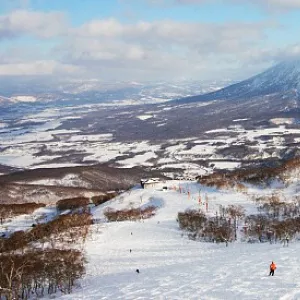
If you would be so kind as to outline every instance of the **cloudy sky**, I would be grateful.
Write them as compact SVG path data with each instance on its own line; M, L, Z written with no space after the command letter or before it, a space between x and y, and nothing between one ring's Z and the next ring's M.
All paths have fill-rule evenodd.
M229 78L234 79L243 79L282 60L298 56L300 52L300 0L0 0L0 75L53 75L57 77L97 78L103 80L161 80L196 79L196 80Z

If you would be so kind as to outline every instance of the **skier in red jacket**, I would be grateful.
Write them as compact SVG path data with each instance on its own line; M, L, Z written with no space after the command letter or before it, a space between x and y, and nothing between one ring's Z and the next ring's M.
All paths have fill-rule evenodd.
M274 272L276 269L277 268L275 262L274 264L273 260L270 266L270 272L269 277L270 275L274 276Z

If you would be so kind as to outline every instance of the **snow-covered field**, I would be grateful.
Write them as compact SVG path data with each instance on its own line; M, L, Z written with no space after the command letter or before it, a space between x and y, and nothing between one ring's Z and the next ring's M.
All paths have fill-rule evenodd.
M157 169L176 168L191 163L199 165L194 168L194 175L202 175L205 166L207 172L211 172L212 168L198 161L202 160L219 169L235 168L241 165L241 161L256 160L267 158L280 158L284 151L291 147L297 147L300 137L300 129L295 124L295 128L287 127L293 124L284 119L271 119L269 127L262 127L255 129L246 129L242 126L247 119L234 119L231 126L210 130L203 133L201 138L187 135L186 139L142 140L121 141L117 139L114 130L99 130L95 117L89 121L88 115L99 110L105 114L107 108L96 105L82 105L77 107L49 108L22 116L13 121L4 119L0 124L0 164L20 168L32 168L88 165L98 163L110 163L117 167L128 168L138 165ZM163 126L168 125L168 119L160 115L163 111L188 106L182 105L167 107L163 104L156 109L141 109L133 112L129 109L117 110L111 115L106 115L107 119L112 118L139 119L141 126L136 130L143 131L142 126ZM207 105L209 103L198 103L193 105ZM230 148L235 148L237 152L232 152ZM238 152L239 147L243 149Z

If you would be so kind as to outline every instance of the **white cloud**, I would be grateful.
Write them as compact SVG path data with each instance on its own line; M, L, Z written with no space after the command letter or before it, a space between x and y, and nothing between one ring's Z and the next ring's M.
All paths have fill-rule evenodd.
M60 63L50 60L45 61L38 61L23 63L18 63L0 64L0 75L6 75L10 76L15 75L50 75L59 74L59 75L76 73L81 71L79 67L77 66Z
M254 22L250 23L240 22L215 23L195 22L187 22L171 20L149 21L138 21L134 23L123 23L115 18L110 18L90 20L78 27L72 27L65 15L59 12L52 12L48 13L24 10L17 10L5 15L0 16L0 38L11 37L31 36L37 39L36 45L4 48L0 49L0 75L39 75L64 74L115 79L121 80L126 79L132 80L151 79L173 79L185 77L202 79L229 76L237 72L241 66L246 65L252 61L253 65L247 69L262 68L263 58L266 65L283 56L283 52L287 51L288 55L292 55L290 49L270 49L266 47L268 38L267 32L271 29L276 29L276 24L269 22ZM43 46L43 39L51 40L52 50L47 46ZM297 45L293 45L294 53L298 51ZM246 75L248 70L243 70Z
M67 28L67 24L66 19L63 13L59 12L50 12L50 13L30 11L26 10L17 10L9 13L9 14L0 16L0 38L16 37L22 35L28 35L41 38L48 38L57 36L62 34L66 32Z
M300 0L243 0L245 1L252 2L259 5L263 5L272 8L280 8L295 9L300 8Z
M94 21L89 22L73 32L76 38L71 41L70 50L74 50L77 56L102 57L111 57L115 54L126 58L126 54L131 53L129 56L141 59L149 58L150 53L157 51L169 53L186 54L191 51L197 52L199 54L230 53L245 49L250 46L252 47L261 41L266 38L265 29L275 26L273 24L263 23L229 23L223 24L192 22L180 22L171 20L167 20L150 22L138 22L134 24L123 24L113 18L108 20Z
M248 3L273 9L299 9L300 7L300 0L224 0L223 2L239 4L241 5L244 3ZM174 0L174 3L181 4L202 4L206 3L217 2L217 0ZM161 2L167 1L169 0L161 0Z
M122 26L116 19L112 18L108 19L100 20L94 20L89 22L85 24L80 28L78 33L85 36L87 35L92 36L100 36L113 37L118 35L122 35L124 31L124 26Z
M129 24L124 24L115 19L92 20L78 28L73 28L71 37L63 44L55 48L55 55L62 55L62 61L85 68L94 74L100 74L104 76L123 76L138 79L147 77L156 78L165 76L169 77L196 76L203 78L212 75L216 69L223 65L229 68L236 67L238 56L258 46L266 37L265 30L275 25L271 23L227 23L223 24L192 22L182 22L170 20L166 20L149 22L141 21Z
M115 19L108 19L104 20L97 20L86 23L75 32L80 36L89 37L114 38L122 37L128 39L137 39L150 41L157 38L165 40L167 44L170 42L179 43L190 42L203 39L217 39L217 37L221 37L233 39L237 38L244 39L248 34L249 38L253 38L262 37L263 31L266 26L271 26L271 24L259 23L242 23L244 22L221 24L194 22L181 22L170 20L147 22L142 21L134 24L123 24Z

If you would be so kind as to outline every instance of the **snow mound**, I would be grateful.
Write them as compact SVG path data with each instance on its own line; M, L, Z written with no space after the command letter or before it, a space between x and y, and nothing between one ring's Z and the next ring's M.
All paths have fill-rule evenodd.
M11 98L13 100L11 101L18 102L36 102L37 100L38 99L34 96L25 96L19 95L21 96L15 96Z

